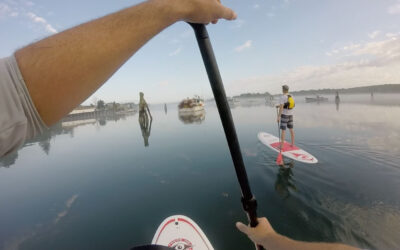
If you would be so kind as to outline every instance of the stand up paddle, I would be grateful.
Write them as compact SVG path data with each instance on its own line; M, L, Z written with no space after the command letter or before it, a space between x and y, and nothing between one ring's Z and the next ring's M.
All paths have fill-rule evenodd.
M257 202L251 191L238 140L229 105L226 96L224 88L212 47L205 25L189 23L194 30L199 47L212 89L224 130L234 165L238 181L240 185L242 196L241 200L243 208L246 212L251 227L256 227L258 223L257 218ZM213 250L213 248L205 235L197 224L188 217L181 215L175 215L164 220L159 227L153 239L152 244L157 244L152 246L154 250L175 249L186 249L201 250L206 249ZM143 249L151 249L144 246L140 248L132 248L136 250ZM261 246L255 246L259 250L265 249Z
M284 165L283 161L282 152L281 138L280 129L280 122L277 120L278 129L279 143L279 153L276 160L276 164L279 165ZM277 106L277 119L279 118L279 109Z
M202 24L196 24L190 23L195 32L196 37L203 60L208 76L219 113L227 140L231 155L242 194L242 201L243 207L247 214L251 227L255 227L258 223L257 218L257 202L251 191L239 144L231 113L218 67L206 27ZM264 249L260 246L257 246L258 249Z

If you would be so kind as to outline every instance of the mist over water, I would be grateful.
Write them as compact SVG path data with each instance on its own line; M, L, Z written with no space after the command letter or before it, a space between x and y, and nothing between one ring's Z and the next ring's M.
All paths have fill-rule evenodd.
M141 122L138 114L113 115L102 118L60 123L42 136L28 142L18 153L0 160L0 227L0 249L128 249L133 246L150 243L158 226L165 217L175 214L186 214L198 223L216 249L253 249L252 243L234 227L235 222L246 220L240 201L240 191L215 103L206 103L205 112L183 117L178 115L176 104L151 106L153 121ZM372 99L370 95L340 95L341 101L337 106L333 96L328 96L329 102L305 103L303 96L295 96L296 102L294 120L297 145L318 158L319 164L309 165L285 159L285 169L275 165L276 153L257 141L257 133L263 131L277 135L276 109L261 99L242 100L231 108L251 186L259 205L258 214L268 218L277 232L298 240L340 242L370 249L396 249L400 244L398 233L400 229L400 117L400 94L375 94Z

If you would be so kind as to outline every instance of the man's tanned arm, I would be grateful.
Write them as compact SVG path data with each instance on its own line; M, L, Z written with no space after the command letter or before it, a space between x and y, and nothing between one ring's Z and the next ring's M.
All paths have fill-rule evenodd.
M230 20L235 19L236 15L232 10L221 5L218 0L151 0L81 25L52 36L16 51L15 55L20 69L31 97L43 121L49 126L56 122L85 100L105 82L138 50L148 41L165 28L178 21L185 21L199 23L213 23L222 18Z
M265 249L284 250L322 250L320 249L329 250L358 250L359 248L339 243L308 242L297 241L276 233L266 218L258 218L258 223L257 227L253 228L247 226L240 222L237 222L236 225L238 229L249 237L255 244L263 246Z

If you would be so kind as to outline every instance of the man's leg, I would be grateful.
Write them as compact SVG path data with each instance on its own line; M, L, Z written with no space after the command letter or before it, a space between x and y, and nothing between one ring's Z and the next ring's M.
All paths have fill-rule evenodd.
M280 148L283 149L284 142L285 140L285 136L286 128L288 124L289 118L288 120L288 116L287 116L283 114L282 113L280 121L281 137L281 143Z
M293 125L293 115L290 115L288 119L288 122L287 127L289 128L291 136L291 146L294 146L295 138L293 127L294 123Z
M292 129L288 129L290 130L291 138L291 146L294 146L295 138L294 130L291 128Z
M281 143L280 148L283 149L283 147L285 139L285 131L287 130L281 129Z
M285 137L286 133L286 128L288 125L289 120L289 116L282 114L281 117L281 127L280 125L281 133L281 149L283 149L283 145L285 141L286 135Z

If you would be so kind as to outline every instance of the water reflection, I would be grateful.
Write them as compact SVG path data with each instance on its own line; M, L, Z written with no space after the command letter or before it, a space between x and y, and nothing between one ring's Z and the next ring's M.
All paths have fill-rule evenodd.
M146 240L148 236L143 227L135 227L125 221L135 221L137 225L158 225L161 219L178 207L183 211L189 212L205 225L220 231L237 216L242 216L242 211L235 198L238 191L234 173L225 168L232 165L216 107L211 101L207 107L207 121L198 126L188 126L182 129L182 119L165 115L164 103L151 110L157 123L152 124L149 116L142 127L135 116L130 119L118 114L74 120L65 120L43 136L30 141L20 153L2 159L2 164L9 166L15 163L13 169L0 168L0 247L22 236L20 249L105 249L116 248L123 249ZM260 212L267 216L282 234L302 240L315 241L338 241L352 244L367 249L397 249L400 244L398 233L400 226L399 184L400 126L399 120L393 118L400 115L400 106L376 106L391 97L375 93L372 106L369 92L360 99L356 96L340 94L340 112L335 112L334 95L329 96L330 102L319 105L305 104L304 98L296 98L295 123L298 133L298 145L321 160L318 166L295 162L295 168L288 163L283 169L275 165L276 153L260 144L256 136L259 131L276 132L276 109L265 106L265 98L260 106L249 108L237 106L232 112L244 154L250 181L255 193L260 201ZM235 238L236 231L228 232L214 243L228 249L250 249L251 243ZM154 132L164 135L157 138L157 148L153 137L152 149L143 147L142 135L149 136L151 125ZM212 213L201 204L215 202L219 204L217 209ZM171 192L179 191L178 203L169 203ZM137 214L147 214L153 208L151 223ZM198 199L194 200L192 191L181 187L195 187ZM101 227L112 227L114 230L98 231ZM98 241L95 247L91 240L94 236ZM143 190L154 196L143 195ZM177 112L170 104L170 111ZM230 216L222 216L227 210ZM81 238L77 241L77 229ZM363 105L353 103L363 101ZM144 134L138 131L143 127ZM109 239L119 238L118 242Z
M344 129L352 134L346 134L335 136L336 144L348 143L367 146L374 150L383 150L392 153L400 153L399 143L400 139L400 120L392 117L397 117L400 113L400 108L395 106L390 107L388 106L343 104L341 101L340 105L342 109L340 113L333 113L329 111L330 107L327 105L302 107L299 105L296 106L295 121L304 128L323 129L329 131L336 129ZM354 151L354 148L349 149Z
M293 177L293 173L292 169L294 166L294 161L290 161L290 162L284 164L284 166L279 166L279 168L275 183L275 189L278 194L283 198L285 199L289 197L291 191L297 191L297 189L292 179Z
M205 110L199 110L201 111L185 112L178 112L178 114L179 120L180 120L185 124L194 124L192 123L201 124L205 119Z
M339 111L340 102L335 102L336 107L336 111Z
M8 168L13 165L14 165L18 157L18 154L16 153L11 153L11 154L4 156L1 158L0 159L0 167L3 167Z
M120 112L109 111L105 112L99 112L88 115L68 117L66 117L59 122L52 126L47 130L46 130L40 135L34 138L27 140L21 148L25 148L37 144L41 148L46 155L49 155L51 147L51 139L56 137L60 135L69 135L72 139L74 136L74 129L81 126L90 125L94 125L98 124L101 126L105 126L107 123L107 121L112 121L125 120L127 116L135 115L137 112ZM0 167L4 167L8 168L14 164L18 158L18 151L17 151L5 156L0 158Z
M107 122L106 119L102 118L99 120L99 125L101 126L105 126Z
M33 145L37 143L44 152L48 155L50 151L51 145L51 138L57 136L57 135L68 134L73 134L72 128L70 127L63 127L61 122L60 122L50 127L50 129L44 131L41 135L36 137L32 139L27 140L23 146L21 147L24 148ZM18 158L18 151L17 151L1 158L0 159L0 167L7 167L7 168L11 166L15 163Z
M107 110L105 111L101 111L95 112L88 114L73 116L63 118L60 123L63 129L74 129L74 128L86 125L95 125L97 124L104 127L107 123L107 121L114 121L125 120L127 116L135 115L137 111L119 111ZM53 126L50 130L54 130Z
M236 98L234 98L228 97L227 100L229 105L231 109L235 109L233 108L240 106L240 100Z
M149 139L151 131L152 121L152 116L150 116L146 113L148 112L139 112L139 119L138 119L142 134L142 135L144 142L144 146L147 147L149 146Z
M269 96L271 97L267 98L266 99L265 105L271 107L276 107L277 103L278 105L278 100L275 99L274 96Z

